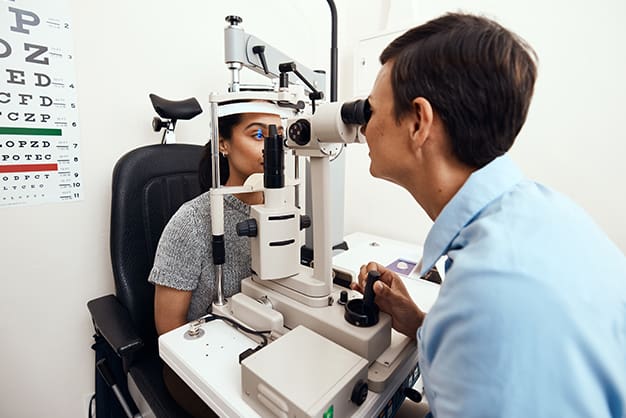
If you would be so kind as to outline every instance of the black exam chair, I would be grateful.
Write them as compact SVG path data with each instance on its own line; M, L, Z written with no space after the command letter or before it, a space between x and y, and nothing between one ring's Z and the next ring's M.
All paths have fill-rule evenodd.
M170 218L183 203L199 195L201 191L197 173L203 147L198 145L180 144L163 144L145 146L129 152L120 159L114 168L112 186L110 248L116 295L108 295L89 301L87 305L95 328L96 372L96 418L118 418L133 415L140 411L145 416L154 416L158 418L190 418L169 395L162 380L162 363L158 355L157 336L154 323L154 288L147 280L161 233ZM116 398L119 393L128 401L128 410L124 410ZM145 414L146 406L155 415ZM114 390L109 386L115 383Z

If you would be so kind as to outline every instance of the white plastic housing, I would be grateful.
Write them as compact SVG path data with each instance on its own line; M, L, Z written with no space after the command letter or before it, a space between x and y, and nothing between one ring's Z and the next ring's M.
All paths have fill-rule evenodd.
M251 238L251 267L256 276L262 280L267 280L285 278L296 275L299 271L300 249L299 237L300 225L300 217L298 208L286 206L275 208L260 205L251 206L251 217L256 220L258 232L256 237Z
M341 108L344 102L332 102L320 104L314 115L310 116L310 120L312 133L311 132L312 141L316 141L324 143L343 143L347 144L359 142L358 129L358 125L349 125L344 123L341 117Z

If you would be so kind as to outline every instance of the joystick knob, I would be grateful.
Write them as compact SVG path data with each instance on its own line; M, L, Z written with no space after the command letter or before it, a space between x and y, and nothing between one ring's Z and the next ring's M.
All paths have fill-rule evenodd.
M238 236L256 237L258 233L257 223L255 219L251 218L240 222L236 225L236 231Z
M368 392L368 383L360 379L356 382L351 395L351 401L359 406L366 400Z
M375 295L373 290L373 286L376 281L380 280L380 273L377 271L369 271L368 274L367 281L365 287L363 301L363 307L364 311L369 311L374 309L378 309L374 302Z
M363 327L367 327L375 325L379 320L379 309L374 300L375 295L373 290L373 286L376 281L380 280L380 273L376 271L369 271L367 281L364 292L364 297L350 300L345 306L344 318L350 323L356 326Z

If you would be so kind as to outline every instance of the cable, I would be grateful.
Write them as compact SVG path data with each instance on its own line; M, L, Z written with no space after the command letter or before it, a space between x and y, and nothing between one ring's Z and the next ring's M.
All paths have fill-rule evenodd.
M333 0L326 0L330 8L331 16L331 63L331 88L330 101L333 102L337 101L337 89L338 67L338 49L337 45L338 43L337 39L338 33L338 22L336 5Z
M216 314L211 313L198 319L206 323L207 323L217 319L222 320L230 324L236 328L246 333L254 335L259 336L263 339L262 347L268 344L268 338L265 334L271 334L270 330L261 331L257 331L249 328L245 326L230 318Z
M411 387L406 387L404 390L404 394L407 398L416 403L420 403L422 400L422 394L413 388Z

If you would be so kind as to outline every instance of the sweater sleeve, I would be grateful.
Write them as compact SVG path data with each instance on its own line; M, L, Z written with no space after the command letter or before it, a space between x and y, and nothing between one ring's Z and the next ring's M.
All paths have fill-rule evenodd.
M194 207L186 204L177 211L165 227L160 239L155 256L154 264L148 279L150 283L161 285L179 290L191 291L197 288L202 269L202 264L205 260L203 254L206 254L207 239L202 239L202 229L199 224L198 214Z

